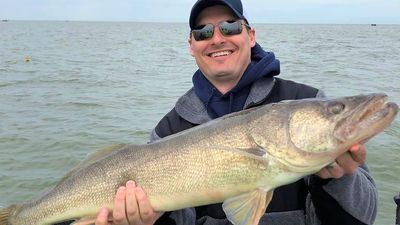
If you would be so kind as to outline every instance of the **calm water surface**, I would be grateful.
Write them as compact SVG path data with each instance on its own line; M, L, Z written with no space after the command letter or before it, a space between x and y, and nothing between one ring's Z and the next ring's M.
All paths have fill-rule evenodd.
M162 116L170 110L177 98L191 86L191 76L196 69L195 62L188 52L187 38L189 31L186 24L65 22L10 22L0 23L0 206L26 201L35 197L53 185L69 170L91 152L113 143L145 143L151 130ZM338 25L289 25L255 24L257 40L265 49L275 52L282 65L280 77L306 83L322 89L330 96L340 96L374 92L386 92L391 100L400 103L400 26ZM400 191L400 119L396 118L391 127L368 143L368 164L376 180L379 192L379 210L376 224L394 224L395 210L393 196Z

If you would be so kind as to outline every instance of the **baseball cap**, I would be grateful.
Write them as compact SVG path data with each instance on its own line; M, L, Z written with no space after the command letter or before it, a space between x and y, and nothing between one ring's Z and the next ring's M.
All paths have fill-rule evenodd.
M196 20L201 11L208 7L216 5L224 5L231 9L231 11L240 19L244 19L248 24L248 22L244 15L243 6L241 0L198 0L193 6L190 14L189 23L191 30L192 28L193 30L196 25Z

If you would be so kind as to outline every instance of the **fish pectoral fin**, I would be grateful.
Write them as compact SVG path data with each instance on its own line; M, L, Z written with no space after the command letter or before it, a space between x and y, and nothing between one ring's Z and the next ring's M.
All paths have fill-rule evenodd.
M255 191L247 193L228 199L224 202L222 206L225 213L229 221L236 225L257 225L259 222L272 198L273 194L273 190L266 192L260 189L255 190Z
M70 224L71 225L90 225L95 224L96 218L92 217L84 217Z
M227 146L215 146L211 145L210 148L223 150L226 151L234 152L239 154L245 156L259 160L265 161L267 157L266 156L266 150L262 148L238 148Z

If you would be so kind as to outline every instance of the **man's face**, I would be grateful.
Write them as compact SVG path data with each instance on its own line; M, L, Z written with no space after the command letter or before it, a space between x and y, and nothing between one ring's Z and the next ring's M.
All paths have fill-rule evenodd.
M198 26L212 23L214 26L214 33L211 39L200 41L196 41L191 34L189 41L190 54L195 58L196 62L200 69L210 82L222 93L226 93L237 84L250 62L251 49L255 44L255 32L253 29L249 30L243 25L243 30L239 35L225 36L221 33L217 25L222 22L236 20L236 18L226 6L217 5L211 7L205 8L198 16L196 24Z

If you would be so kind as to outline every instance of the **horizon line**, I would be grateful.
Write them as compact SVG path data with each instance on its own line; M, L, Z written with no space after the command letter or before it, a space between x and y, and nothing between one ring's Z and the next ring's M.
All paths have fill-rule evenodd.
M132 22L133 23L171 23L188 24L188 22L172 21L151 21L129 20L86 20L64 19L12 19L1 19L0 21L3 22L13 22L11 21L20 22L103 22L107 23L107 22L111 23L115 22L128 23ZM365 22L359 23L350 23L330 22L253 22L250 24L278 24L289 25L291 24L296 25L294 24L303 25L400 25L400 23L369 23Z

